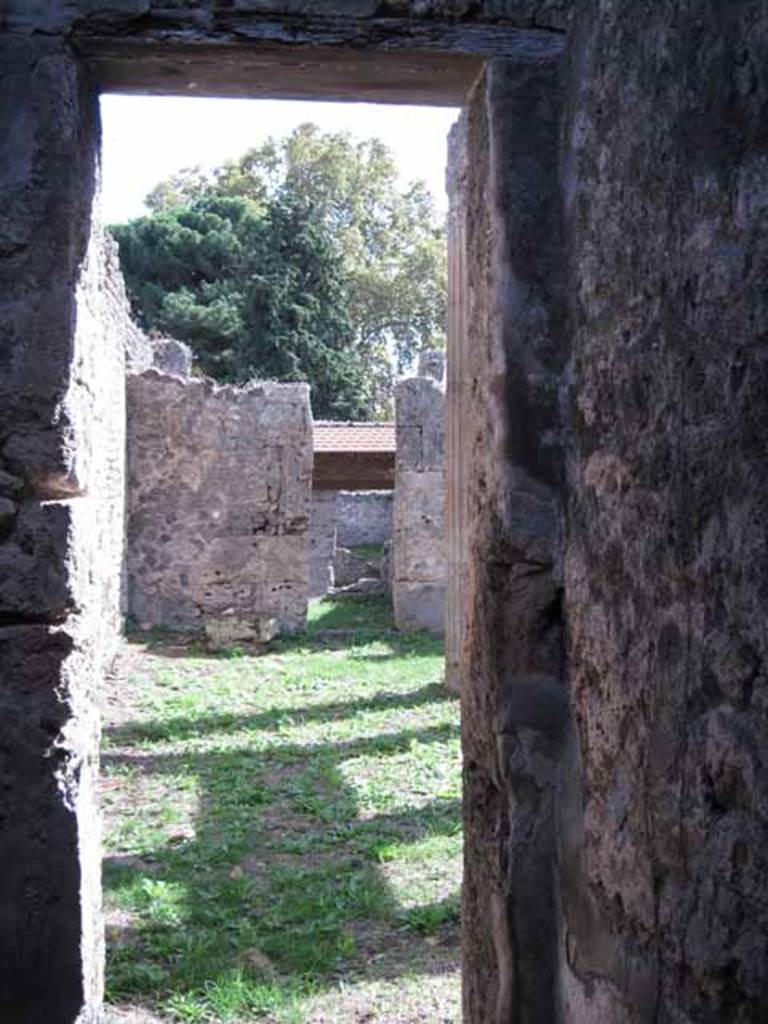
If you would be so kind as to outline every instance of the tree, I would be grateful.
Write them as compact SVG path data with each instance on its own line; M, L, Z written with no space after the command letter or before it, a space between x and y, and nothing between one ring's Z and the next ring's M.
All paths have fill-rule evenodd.
M345 133L327 134L307 123L284 139L271 139L212 172L188 169L159 184L146 200L152 214L113 229L135 314L144 326L179 336L191 344L204 371L221 381L243 381L254 377L310 381L315 416L356 419L376 418L388 412L394 365L402 370L420 349L444 344L445 296L445 237L426 186L418 182L402 190L391 154L379 140L355 141Z

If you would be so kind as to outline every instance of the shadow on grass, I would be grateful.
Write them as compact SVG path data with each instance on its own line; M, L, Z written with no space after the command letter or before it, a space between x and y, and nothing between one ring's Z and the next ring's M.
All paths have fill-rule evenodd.
M181 752L119 751L104 754L103 763L116 779L127 773L151 807L152 785L179 776L196 779L199 801L193 832L184 829L133 856L119 855L104 860L104 883L113 900L138 914L138 924L117 928L109 937L108 988L110 1001L138 999L171 1008L180 1020L243 1020L270 1013L269 1020L300 1020L292 1011L306 995L360 979L387 979L455 970L458 939L458 892L408 908L402 907L380 867L395 848L459 835L461 823L460 801L446 797L367 816L343 771L349 759L395 756L458 736L458 725L449 723L333 742L309 743L275 742L263 747ZM331 721L368 711L407 709L450 698L437 684L404 693L378 693L367 699L270 710L256 715L221 715L150 722L107 730L114 743L195 739L273 727L287 714L295 724Z
M133 628L125 635L129 644L140 645L157 657L225 660L281 654L308 654L351 649L353 659L380 661L406 656L415 657L432 657L442 654L444 647L443 638L425 631L396 631L389 607L382 607L382 597L349 597L337 599L324 599L316 604L321 606L328 602L328 608L317 612L310 618L306 630L280 637L267 644L250 647L236 644L222 651L209 651L199 633L161 627L144 630ZM385 651L365 652L361 650L375 643L387 647ZM375 605L373 614L369 605Z
M458 700L455 696L447 693L441 684L432 683L408 694L379 691L368 700L341 701L297 707L293 705L275 708L258 714L238 715L233 713L199 716L182 716L154 721L124 724L104 729L104 735L113 744L144 742L170 742L208 735L213 731L224 734L277 727L288 718L297 726L313 722L337 721L370 711L415 708L421 705L442 700Z
M382 658L417 657L430 657L443 654L444 642L442 638L426 632L400 632L393 630L357 629L349 632L317 629L283 637L272 642L263 653L320 653L324 651L349 650L353 652L350 657L365 660L378 660ZM361 649L374 643L387 647L386 651L359 653Z

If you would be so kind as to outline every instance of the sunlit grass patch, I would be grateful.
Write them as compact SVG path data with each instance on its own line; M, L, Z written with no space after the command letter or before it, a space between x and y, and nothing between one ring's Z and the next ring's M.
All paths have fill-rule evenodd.
M385 629L394 629L394 621L390 599L384 596L371 595L350 597L324 598L310 603L308 618L308 633L311 634L319 630L340 629L360 629L364 630Z

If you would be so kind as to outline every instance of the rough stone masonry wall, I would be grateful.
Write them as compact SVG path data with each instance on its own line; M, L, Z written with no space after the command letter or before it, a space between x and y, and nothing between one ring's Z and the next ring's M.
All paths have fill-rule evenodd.
M115 252L90 210L97 179L98 102L76 62L52 40L0 42L0 190L3 212L0 233L0 691L0 1018L24 1024L52 1021L95 1021L101 996L103 935L100 914L100 848L93 796L98 751L97 693L100 677L113 650L118 622L122 537L124 445L124 345L131 330Z
M215 386L210 380L176 378L151 370L128 379L128 611L139 623L204 628L215 643L266 639L278 630L300 629L306 621L308 565L308 528L312 465L311 428L308 386L300 384L256 384L241 388Z
M523 67L494 60L474 90L453 140L454 165L461 177L453 203L463 206L466 310L460 387L451 379L451 400L459 403L460 433L451 439L451 480L461 479L467 491L468 531L462 592L466 619L460 654L464 788L465 865L462 930L464 1019L475 1024L551 1024L558 1019L558 995L555 789L567 703L564 681L561 562L560 557L562 464L559 423L559 390L565 359L562 254L557 178L561 100L558 65Z
M322 18L348 18L350 22L375 23L380 19L397 19L396 35L406 36L410 27L418 39L418 23L439 19L451 20L461 18L468 22L509 23L525 27L565 28L574 0L481 0L480 4L469 0L317 0L313 3L303 0L236 0L232 6L242 21L248 13L254 32L267 30L269 15L286 15L294 18L298 28L304 28L300 23L308 22L305 31L311 43L313 31L322 40ZM74 4L69 0L57 0L31 5L28 0L6 0L4 9L8 27L12 31L34 30L52 33L67 33L93 22L97 26L110 18L116 27L130 28L132 20L153 19L172 27L183 23L201 33L215 28L215 16L220 6L213 0L198 0L194 7L169 5L168 0L104 0L97 4L84 0ZM312 14L315 19L314 26L309 18Z
M441 634L444 630L446 580L445 505L444 389L435 379L427 377L415 377L400 381L395 388L396 422L396 451L392 554L392 592L395 622L399 629L424 628Z
M97 138L97 110L83 62L119 80L161 88L176 75L185 88L204 65L207 87L230 88L248 51L256 69L277 44L296 47L299 87L312 92L312 47L349 47L337 63L374 79L399 51L417 89L425 66L438 70L444 54L500 54L507 44L533 59L554 51L571 7L578 13L569 40L564 150L552 132L559 121L556 77L543 67L491 65L468 108L466 379L461 394L468 505L466 624L461 660L464 720L466 863L464 910L465 1019L473 1024L758 1022L767 1016L765 863L766 467L766 135L766 15L763 1L487 0L260 2L170 4L165 0L5 0L0 18L0 175L4 216L0 232L0 438L6 494L0 559L27 567L0 574L0 777L2 781L0 1017L19 1022L96 1020L99 989L96 852L88 803L94 741L92 692L113 604L92 615L112 555L97 556L98 474L85 471L102 406L117 411L116 396L101 397L79 321ZM568 262L566 335L573 343L573 364L563 376L560 314L563 255ZM560 567L562 481L569 492L565 573ZM558 406L570 445L565 477L556 451ZM564 583L568 662L564 674L559 600ZM567 676L570 727L563 722L562 677ZM566 201L565 245L559 232L560 199Z
M768 8L759 0L728 4L698 0L648 4L611 0L582 8L570 58L564 190L568 217L569 299L574 346L566 590L573 737L565 778L575 780L564 799L562 844L565 926L562 972L563 1017L569 1024L724 1021L746 1024L768 1019L768 510Z

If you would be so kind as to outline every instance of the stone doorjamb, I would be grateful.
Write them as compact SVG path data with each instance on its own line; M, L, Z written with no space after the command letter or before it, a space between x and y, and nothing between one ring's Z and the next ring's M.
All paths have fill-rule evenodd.
M497 63L505 45L522 67L549 68L562 50L562 36L552 32L450 25L424 49L404 32L399 48L362 40L354 51L317 37L329 50L269 43L255 33L218 39L157 33L104 22L72 30L68 38L17 34L12 30L0 36L0 106L5 134L0 179L6 201L0 260L0 277L4 285L0 395L0 481L11 494L16 521L0 540L0 667L8 710L0 725L16 824L0 838L0 865L14 876L0 898L0 916L11 925L0 938L0 1008L18 1024L61 1021L94 1024L101 1019L103 940L99 924L99 839L94 828L93 785L98 755L94 710L117 613L115 549L121 527L113 516L122 496L122 466L113 440L120 437L120 408L101 375L119 371L117 336L98 295L102 237L97 205L99 162L98 93L113 87L136 91L223 94L252 95L307 95L356 99L456 103L472 85L489 57ZM508 389L503 358L489 354L495 377L473 381L466 398L485 409L488 393L502 404ZM495 599L480 565L470 569L490 608ZM484 1007L467 1003L467 1019L479 1023L490 1019ZM466 340L461 317L453 324L454 345ZM499 459L501 432L493 439L486 459ZM474 759L472 734L464 738L471 771ZM461 675L469 679L476 667L462 660ZM492 349L504 336L495 331L485 341ZM465 287L454 263L453 289ZM470 557L487 557L488 551L475 546ZM112 345L115 360L97 358ZM497 124L506 98L498 93ZM500 264L494 272L500 281L507 271ZM471 510L475 497L468 491L465 507Z

